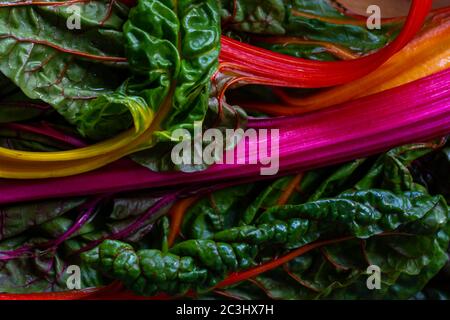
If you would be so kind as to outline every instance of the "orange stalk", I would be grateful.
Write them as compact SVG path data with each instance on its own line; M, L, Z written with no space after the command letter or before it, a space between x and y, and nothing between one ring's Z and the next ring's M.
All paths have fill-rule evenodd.
M170 229L168 237L168 246L171 247L180 233L181 225L185 214L190 207L198 201L198 197L191 197L180 200L170 209L169 216L171 221L170 225Z
M87 290L56 292L44 292L24 294L12 294L4 293L0 294L0 300L41 300L39 301L46 300L74 300L85 299L87 298L96 292L97 288L85 289Z

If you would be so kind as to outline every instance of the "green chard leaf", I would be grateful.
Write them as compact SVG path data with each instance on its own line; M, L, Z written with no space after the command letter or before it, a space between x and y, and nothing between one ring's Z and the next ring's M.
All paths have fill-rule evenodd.
M25 204L20 204L0 207L0 240L2 240L19 234L33 227L38 226L56 217L60 216L81 205L84 201L84 199L67 199L63 200L51 200Z
M121 91L115 92L129 75L126 62L122 28L129 10L115 1L91 1L78 3L73 6L65 5L36 6L32 5L0 8L0 71L22 90L25 95L32 99L37 99L49 104L69 122L77 127L81 134L96 139L102 139L113 135L130 127L133 121L139 121L139 111L147 108L145 101L137 97L127 97ZM75 13L80 19L79 28L69 28L67 23Z
M5 147L10 149L28 151L42 151L46 152L67 150L73 148L73 146L69 144L62 142L56 141L52 138L35 133L16 130L11 129L7 128L0 128L0 146Z
M406 297L416 292L409 292L426 283L444 264L447 257L441 244L436 238L436 234L449 225L449 215L447 206L441 197L434 197L423 194L409 193L399 196L383 191L371 190L339 195L338 198L320 200L299 205L269 208L253 225L232 228L180 242L166 252L153 249L135 250L131 245L118 241L106 241L99 247L85 255L85 260L95 266L108 275L121 280L131 288L140 294L151 295L161 292L167 292L173 294L182 294L191 289L201 292L206 291L225 278L228 273L246 269L264 260L264 255L269 251L271 256L277 256L290 249L294 249L323 238L328 239L351 236L366 242L366 257L374 264L378 265L387 274L386 293L396 297ZM364 261L363 266L359 264L352 273L362 276L364 267L369 267L361 255L359 262ZM402 282L409 282L411 277L419 274L423 278L415 287ZM329 252L342 256L340 264L350 252L343 250ZM321 295L331 295L329 284L324 286ZM195 276L184 279L184 272ZM382 252L391 252L387 256ZM355 284L349 282L348 286Z
M220 19L215 1L170 1L145 0L139 2L137 6L131 10L128 21L124 27L127 53L133 76L126 84L127 91L143 97L150 107L156 111L163 107L171 111L164 122L163 130L157 134L162 140L170 140L170 132L178 128L193 129L194 121L203 121L206 115L209 100L211 77L217 68L220 48Z
M291 15L289 18L288 34L303 37L312 40L330 42L360 53L366 53L384 46L395 37L402 25L398 23L390 24L384 24L380 30L369 30L366 25L344 24L331 23L309 18L302 17L295 14L295 11L303 12L325 18L333 18L339 20L341 19L352 20L337 9L330 0L313 1L303 0L294 0L291 9Z
M127 54L133 75L125 85L125 90L131 94L141 96L154 111L166 116L159 129L155 133L156 138L149 149L133 154L131 159L154 171L162 171L177 170L189 172L205 169L208 165L202 163L190 165L175 165L170 157L173 146L181 141L171 135L176 130L183 130L186 140L194 141L198 137L194 137L196 124L202 132L211 127L216 128L242 126L246 125L246 113L237 107L230 106L223 100L221 109L217 98L219 85L213 75L217 72L221 33L219 12L216 0L198 1L156 1L144 0L131 10L129 19L124 28Z

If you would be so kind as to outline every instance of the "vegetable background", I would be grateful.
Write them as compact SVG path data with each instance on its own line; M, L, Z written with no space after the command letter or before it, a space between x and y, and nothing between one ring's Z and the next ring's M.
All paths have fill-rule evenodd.
M8 1L0 1L0 200L0 299L107 299L111 298L284 299L449 299L450 186L449 101L448 89L449 11L433 11L414 41L375 72L358 80L330 88L317 88L322 81L331 81L324 70L316 85L305 86L309 77L298 77L300 82L290 83L300 72L270 74L273 67L289 71L289 58L277 60L276 53L318 62L341 63L381 52L399 36L405 19L385 20L381 30L369 30L353 15L343 14L333 1L296 1L139 0L130 7L126 1L80 1L82 30L67 30L66 19L72 14L68 5L10 5ZM181 128L193 131L193 121L202 121L204 129L281 127L285 143L281 174L266 180L254 175L256 167L242 167L174 166L169 155L175 143L170 133ZM299 163L307 149L301 149L301 127L306 119L312 129L328 114L336 115L335 130L308 166ZM377 131L351 131L357 109L373 111L369 114L393 121L384 126L372 124ZM382 272L382 290L367 290L367 267L377 264ZM68 267L74 265L81 267L81 290L67 291ZM387 18L404 15L405 2L380 1ZM267 49L274 56L255 49L254 67L236 53L249 54L248 44ZM385 58L370 61L366 71L357 71L347 79L361 78ZM349 153L336 161L325 157L337 146ZM361 13L362 2L342 1L353 13ZM409 53L423 59L423 69L404 59ZM316 105L304 107L305 101L317 99ZM449 6L446 1L434 2L435 7ZM394 80L389 68L399 71ZM271 60L265 70L260 65Z

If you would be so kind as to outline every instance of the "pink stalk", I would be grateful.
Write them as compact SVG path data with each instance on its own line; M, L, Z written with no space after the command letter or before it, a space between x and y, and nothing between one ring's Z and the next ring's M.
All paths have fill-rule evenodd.
M393 147L408 143L423 141L445 135L450 133L450 69L437 74L391 90L336 106L325 110L301 116L270 119L254 119L249 121L249 127L256 128L280 129L280 175L334 164L386 151ZM205 182L212 184L255 177L254 179L268 178L259 176L261 165L215 165L205 171L192 173L171 172L167 173L157 173L135 164L127 162L118 162L97 171L70 177L40 180L0 180L0 204L28 201L37 199L109 193L150 188L173 187L187 186Z

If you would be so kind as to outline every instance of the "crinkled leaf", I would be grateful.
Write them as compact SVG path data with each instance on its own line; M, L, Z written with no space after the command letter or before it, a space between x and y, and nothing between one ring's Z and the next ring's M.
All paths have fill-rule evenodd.
M408 297L422 288L443 265L447 258L441 243L436 239L436 233L449 226L448 208L443 198L408 192L403 195L395 195L385 191L371 190L340 194L338 198L314 201L300 205L290 205L269 209L252 225L228 228L222 224L223 231L212 233L201 233L196 237L178 243L167 252L154 249L135 250L131 245L117 241L107 241L86 255L85 260L108 275L119 279L140 294L151 295L159 292L184 293L189 289L203 292L223 279L230 272L247 269L262 260L267 251L276 256L286 250L296 248L321 238L332 238L351 235L366 241L365 254L359 251L360 259L349 258L346 250L329 251L327 259L322 258L321 265L328 264L331 259L339 261L346 273L336 270L334 264L326 266L322 280L320 272L310 281L320 296L345 297L359 291L363 271L368 265L366 259L372 264L378 264L386 274L386 290L374 296L389 295L397 298ZM417 281L415 286L408 284L415 275ZM301 268L307 270L315 264L311 262ZM348 258L329 258L343 253ZM272 292L273 297L281 297L281 293ZM191 276L187 279L184 275L185 271ZM393 235L380 235L391 231ZM338 278L329 278L336 273Z
M42 100L55 108L67 121L76 126L83 135L96 139L103 139L130 127L134 121L137 128L140 121L144 121L147 106L144 100L134 97L126 97L114 92L129 75L125 64L122 28L126 18L128 10L117 2L91 1L75 4L80 12L80 29L69 29L66 23L74 13L72 6L21 6L0 8L0 71L19 87L29 98Z

